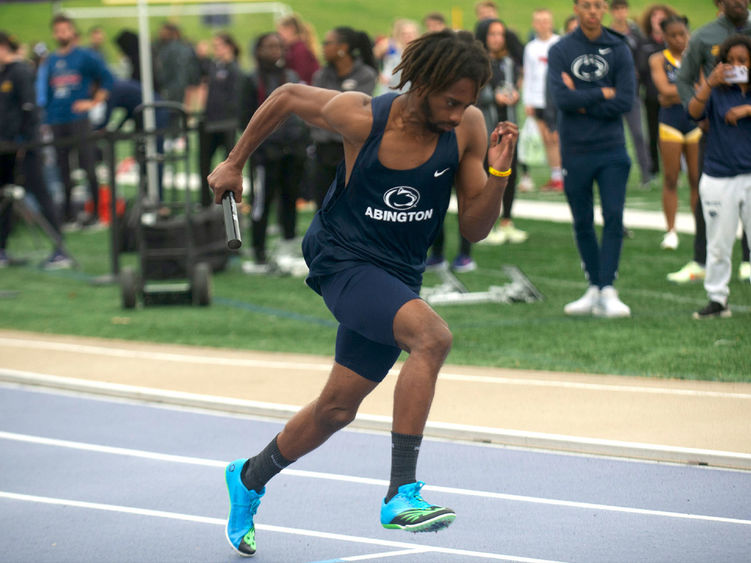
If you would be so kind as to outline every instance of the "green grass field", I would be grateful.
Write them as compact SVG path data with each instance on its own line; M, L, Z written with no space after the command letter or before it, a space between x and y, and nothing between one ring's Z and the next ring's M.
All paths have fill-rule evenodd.
M689 315L707 301L702 285L674 286L665 281L665 273L676 270L691 258L690 237L685 236L677 253L659 251L660 231L635 231L635 238L625 241L618 286L624 301L632 307L632 320L569 319L563 315L562 305L580 295L585 287L570 225L520 220L516 224L532 234L524 245L495 247L475 246L474 255L481 268L460 278L472 291L506 283L500 265L517 264L545 295L544 301L532 304L439 307L438 312L448 320L456 339L448 362L502 367L727 381L751 381L749 322L751 318L751 286L735 281L739 257L737 244L730 292L734 318L718 321L696 322ZM91 278L109 272L107 233L68 234L67 242L82 266L79 271L46 273L33 266L0 270L0 328L196 345L332 355L336 324L320 299L297 278L252 277L241 273L239 260L234 260L227 271L214 276L214 304L208 308L178 307L151 307L128 311L121 310L119 287L91 285ZM386 33L395 15L418 18L433 9L449 13L453 6L460 8L465 27L473 24L472 2L416 1L407 4L395 1L326 0L287 2L322 32L336 25L349 24L375 34ZM22 40L49 40L50 3L0 5L0 27L12 29ZM15 231L8 248L16 254L41 261L49 250L45 241L34 239L22 225ZM631 208L660 210L660 190L638 190L638 173L632 173L627 204ZM258 33L273 28L270 18L258 17L251 20L235 19L232 30L243 45ZM683 0L671 3L698 24L713 17L712 3ZM504 19L524 35L534 6L512 10L512 2L502 1ZM176 6L175 17L193 39L211 36L212 30L199 27L198 18L181 18ZM546 1L559 23L571 10L571 0ZM452 257L457 237L455 217L447 221L447 255ZM135 21L101 21L111 36L123 26L135 27ZM536 193L522 196L540 200L562 200L560 194ZM62 1L63 7L100 5L96 0ZM632 12L637 15L647 2L632 1ZM688 210L685 185L681 196L681 211ZM533 170L537 181L545 181L545 170ZM437 276L426 275L426 286L437 284ZM300 221L301 233L311 216L305 214ZM135 263L135 255L125 255L123 263ZM123 157L128 148L117 151Z
M340 25L347 25L367 31L372 37L389 34L393 21L402 16L420 21L424 15L432 11L441 11L449 21L455 16L453 24L471 30L475 22L473 6L476 0L415 0L408 2L392 0L289 0L285 3L313 25L321 40L326 31ZM54 2L42 2L31 4L8 4L0 1L0 27L9 29L25 42L50 41L49 24ZM532 11L539 6L552 10L558 27L572 11L572 0L551 0L527 5L509 0L498 0L502 19L524 39L529 31ZM244 49L256 35L275 28L271 15L237 15L229 28ZM715 13L714 5L708 0L674 0L668 3L679 12L688 16L692 25L696 27L712 19ZM172 4L170 19L181 25L187 37L196 40L209 38L216 29L203 27L198 16L185 16L178 0ZM121 28L137 29L137 20L133 18L79 20L79 27L84 32L93 25L101 25L112 39ZM104 5L100 0L62 0L58 3L64 10ZM654 3L647 0L631 0L631 13L636 19L646 6ZM152 32L156 30L165 17L154 17L150 22ZM108 45L109 60L114 61L116 56L114 46ZM250 64L247 57L245 63Z
M544 294L545 300L530 304L501 304L437 307L438 312L448 321L455 338L449 362L458 364L725 381L751 381L749 366L751 303L751 285L731 281L731 300L734 316L727 320L693 321L689 315L706 301L702 285L674 286L665 281L665 274L676 269L690 258L689 236L677 252L659 251L659 231L638 231L624 245L619 286L623 300L632 307L633 319L566 318L561 311L564 304L582 293L585 287L569 224L518 220L517 224L531 233L530 239L522 245L476 246L473 253L481 268L459 277L471 291L507 283L500 267L504 264L518 265ZM91 233L69 233L68 244L81 263L81 270L46 273L33 266L10 268L0 271L0 328L181 344L332 355L336 324L320 298L305 286L301 278L250 276L241 273L239 258L232 261L227 271L213 276L214 304L207 308L175 306L147 307L125 312L120 306L120 289L115 286L93 286L91 278L109 272L107 232ZM8 248L41 261L48 249L44 241L34 241L25 228L18 228ZM447 220L447 255L452 257L457 236L455 216ZM435 274L426 274L425 286L439 283ZM123 264L133 263L136 255L123 255ZM305 214L299 223L303 229L311 215ZM739 258L736 247L735 266Z

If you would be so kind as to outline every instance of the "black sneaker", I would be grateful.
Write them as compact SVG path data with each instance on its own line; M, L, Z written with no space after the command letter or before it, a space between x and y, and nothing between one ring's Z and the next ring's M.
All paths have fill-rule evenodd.
M693 318L697 319L716 318L714 317L726 318L731 317L732 313L728 307L714 301L710 301L705 307L700 310L693 313Z

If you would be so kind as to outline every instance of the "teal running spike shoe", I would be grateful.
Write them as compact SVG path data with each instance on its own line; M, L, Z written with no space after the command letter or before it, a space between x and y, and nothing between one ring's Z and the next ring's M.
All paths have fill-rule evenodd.
M398 492L389 502L383 502L381 508L380 519L383 527L389 529L400 529L412 532L436 532L448 526L455 520L456 514L452 509L431 505L420 496L420 490L426 483L419 481L415 483L406 484L399 487Z
M261 497L265 494L265 487L259 494L254 490L248 490L244 485L241 479L242 470L247 459L239 459L226 466L225 476L230 502L230 510L225 531L227 539L235 551L245 557L255 556L256 550L255 531L253 518L259 506Z

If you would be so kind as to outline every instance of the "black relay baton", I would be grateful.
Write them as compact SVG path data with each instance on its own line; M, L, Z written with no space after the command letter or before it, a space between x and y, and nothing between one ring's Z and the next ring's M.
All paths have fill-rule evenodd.
M222 197L222 202L227 242L228 249L236 250L240 248L242 244L242 240L241 235L238 216L237 206L232 192L226 191Z

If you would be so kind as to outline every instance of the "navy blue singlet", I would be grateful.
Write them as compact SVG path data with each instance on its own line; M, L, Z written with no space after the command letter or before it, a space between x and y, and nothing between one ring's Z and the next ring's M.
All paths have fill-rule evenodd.
M393 170L382 165L378 158L378 152L393 101L399 94L390 93L372 99L373 125L369 136L359 152L348 183L345 187L345 167L343 162L339 165L336 177L303 240L303 253L310 270L306 283L320 294L319 278L342 271L356 264L368 263L384 269L418 292L421 284L426 255L442 224L449 203L452 185L459 165L458 146L455 131L444 132L439 137L435 151L424 164L410 170Z

